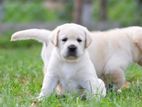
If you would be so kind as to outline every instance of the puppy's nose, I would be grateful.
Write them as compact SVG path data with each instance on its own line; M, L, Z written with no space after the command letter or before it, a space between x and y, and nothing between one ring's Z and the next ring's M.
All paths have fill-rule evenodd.
M70 45L68 48L68 50L74 52L72 51L76 51L77 47L74 45Z

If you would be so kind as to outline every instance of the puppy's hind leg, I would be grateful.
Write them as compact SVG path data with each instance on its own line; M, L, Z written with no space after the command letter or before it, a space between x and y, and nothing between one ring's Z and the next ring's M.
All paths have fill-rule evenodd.
M105 97L106 95L106 90L104 82L100 79L99 78L97 79L98 78L92 79L94 78L90 79L82 83L82 87L90 93L87 93L87 97L86 95L87 99L91 97L94 97L95 95L95 97L100 99L101 97Z
M105 72L105 77L107 82L108 81L114 84L114 89L117 91L122 88L125 83L125 78L124 71L121 69L119 68L115 68L117 69L108 70L110 71Z

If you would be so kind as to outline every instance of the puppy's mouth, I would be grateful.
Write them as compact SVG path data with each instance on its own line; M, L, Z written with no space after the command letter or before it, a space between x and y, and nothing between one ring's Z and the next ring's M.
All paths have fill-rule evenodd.
M78 54L77 56L76 52L68 52L66 56L65 55L65 59L71 60L75 60L78 59Z

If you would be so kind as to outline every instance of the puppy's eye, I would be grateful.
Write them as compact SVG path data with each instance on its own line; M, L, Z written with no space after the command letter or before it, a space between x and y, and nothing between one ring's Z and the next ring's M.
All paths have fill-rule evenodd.
M62 41L65 42L68 40L67 38L63 38Z
M79 38L77 38L77 40L79 43L83 41Z

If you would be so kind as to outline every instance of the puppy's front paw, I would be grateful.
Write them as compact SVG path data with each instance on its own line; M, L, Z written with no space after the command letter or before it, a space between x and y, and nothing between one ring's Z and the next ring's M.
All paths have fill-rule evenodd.
M38 107L38 106L42 99L40 97L36 97L35 100L34 98L30 107Z
M38 105L40 102L36 100L34 100L31 105L30 107L38 107Z
M36 96L36 101L41 102L44 98L44 96L40 95L37 97Z
M117 94L119 94L123 91L120 89L119 89L117 90Z

